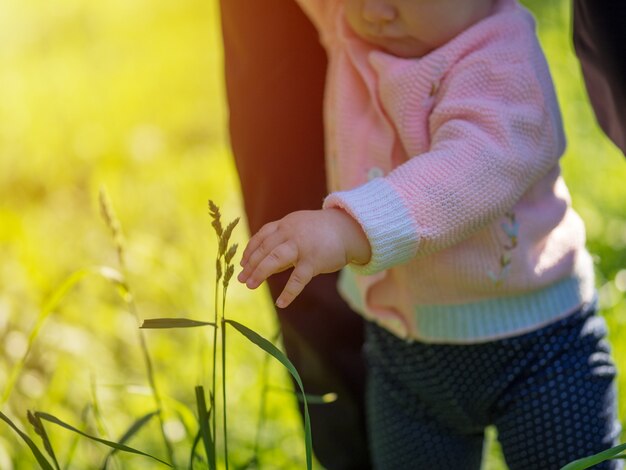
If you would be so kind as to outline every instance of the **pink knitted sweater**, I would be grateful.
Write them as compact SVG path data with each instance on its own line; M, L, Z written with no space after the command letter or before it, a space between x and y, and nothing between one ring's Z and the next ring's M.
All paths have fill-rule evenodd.
M546 62L536 37L533 17L514 0L499 0L492 14L423 58L402 59L373 48L354 34L344 19L342 0L298 0L316 25L329 57L325 110L328 173L331 192L323 207L342 207L361 224L371 244L372 258L366 266L351 266L343 270L339 288L353 308L401 337L429 342L474 343L528 332L571 313L594 297L592 262L585 248L584 224L573 210L558 164L565 145L560 113Z

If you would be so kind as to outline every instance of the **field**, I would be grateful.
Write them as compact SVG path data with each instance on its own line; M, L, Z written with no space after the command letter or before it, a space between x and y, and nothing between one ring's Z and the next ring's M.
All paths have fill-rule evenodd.
M155 410L137 332L137 318L172 317L212 321L215 299L217 241L207 209L208 198L220 205L225 223L243 214L238 183L228 144L218 4L215 0L133 0L45 2L41 0L0 1L0 395L10 387L12 374L30 347L26 362L8 396L0 402L0 410L39 443L26 418L26 410L45 411L89 433L116 440L136 419ZM568 0L525 0L538 19L539 35L554 75L569 142L562 166L575 206L587 224L589 247L596 259L598 291L618 367L626 363L626 325L626 160L598 129L586 96L580 70L571 45L571 12ZM230 461L242 465L252 457L257 437L259 408L267 383L267 416L260 433L261 468L305 468L302 431L288 377L278 364L269 367L269 378L263 380L264 354L234 332L227 342ZM186 466L194 434L195 384L209 382L211 330L201 329L144 331L162 397L165 433L173 444L176 460ZM231 281L226 302L226 314L271 339L277 329L266 290L251 292ZM61 465L71 459L71 469L95 468L109 450L58 426L45 425ZM100 213L99 192L104 189L123 229L126 281L132 287L133 307L98 266L121 270L112 236ZM0 470L27 469L36 466L32 453L9 427L0 421ZM158 422L154 418L129 442L132 446L166 459ZM33 330L47 304L69 275L85 268L93 268L51 309L40 330ZM109 468L158 468L153 460L144 457L118 454ZM491 470L504 468L495 443L485 467ZM621 420L626 418L626 378L619 379ZM233 241L242 246L247 238L245 220L234 230Z

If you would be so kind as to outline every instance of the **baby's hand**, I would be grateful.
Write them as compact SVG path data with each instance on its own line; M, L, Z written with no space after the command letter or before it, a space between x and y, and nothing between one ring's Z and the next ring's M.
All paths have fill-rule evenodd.
M241 264L243 269L238 276L238 280L253 290L271 275L295 267L283 291L276 302L277 306L283 308L289 305L315 275L337 271L349 263L364 264L369 261L371 254L370 245L358 222L342 210L333 208L313 211L299 211L289 214L280 220L266 224L251 238L243 254Z

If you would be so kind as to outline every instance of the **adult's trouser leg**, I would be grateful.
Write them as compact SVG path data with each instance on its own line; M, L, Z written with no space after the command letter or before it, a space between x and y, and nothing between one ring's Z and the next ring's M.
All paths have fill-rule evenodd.
M319 208L326 193L322 113L322 102L326 64L326 58L313 27L296 4L290 0L222 0L221 7L225 52L226 82L230 113L231 142L243 192L245 207L251 232L255 232L264 224L296 210ZM289 308L277 311L287 352L301 374L307 393L338 392L338 401L329 405L311 405L311 413L314 451L320 462L328 469L368 469L369 465L364 426L363 398L364 368L361 354L363 322L337 294L335 274L317 276ZM268 283L274 300L283 288L289 272L270 277Z
M594 0L573 0L573 40L576 52L580 62L588 94L599 124L607 135L622 151L626 156L626 52L624 44L626 44L626 3L620 1Z

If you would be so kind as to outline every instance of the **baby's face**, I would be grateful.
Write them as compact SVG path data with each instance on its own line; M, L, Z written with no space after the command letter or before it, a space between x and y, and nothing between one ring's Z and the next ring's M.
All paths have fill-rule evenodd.
M444 44L470 26L490 14L495 0L344 0L346 19L356 34L368 42L393 55L406 58L421 57L436 48Z

